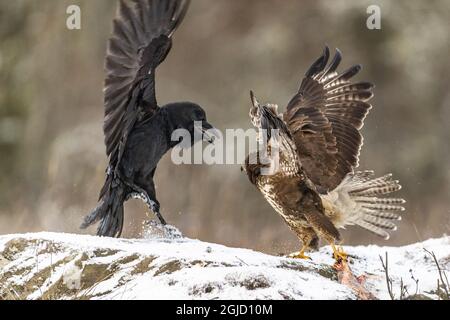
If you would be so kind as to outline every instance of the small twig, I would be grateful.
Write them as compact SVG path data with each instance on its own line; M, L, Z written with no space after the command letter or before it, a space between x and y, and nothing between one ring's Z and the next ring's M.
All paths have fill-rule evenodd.
M40 243L41 242L37 241L35 247L35 251L36 269L36 274L39 273L39 249ZM42 290L41 285L38 287L41 298L43 294Z
M445 300L450 300L449 285L448 279L445 271L443 271L436 256L434 252L424 249L433 259L438 271L439 276L438 283L437 292L436 292L439 297L442 298L441 295L441 291L443 291L442 294L443 295Z
M443 274L445 278L447 286L447 288L450 288L449 279L448 281L447 275L444 271Z
M129 282L127 282L124 287L124 289L121 295L121 300L123 300L123 297L127 289L128 283Z
M415 295L417 295L419 290L419 279L417 279L414 277L412 269L410 269L411 279L415 282L416 286Z
M409 293L406 286L404 285L403 278L401 278L400 283L400 300L404 300Z
M395 296L392 290L393 283L392 280L389 275L388 266L388 254L386 251L385 256L385 263L381 255L379 257L382 264L383 269L384 269L387 287L388 288L388 292L392 300L395 300Z
M437 281L437 286L436 293L438 297L438 300L441 300L440 291L440 282L438 278Z
M245 261L240 258L236 256L234 257L239 260L241 262L246 266L249 266Z
M388 254L386 251L385 258L385 262L381 256L379 256L385 273L386 280L388 291L389 294L392 300L396 300L395 296L393 292L393 281L389 274L388 263ZM401 300L405 299L408 294L409 296L409 293L405 284L404 286L403 278L400 278L400 295L399 299Z

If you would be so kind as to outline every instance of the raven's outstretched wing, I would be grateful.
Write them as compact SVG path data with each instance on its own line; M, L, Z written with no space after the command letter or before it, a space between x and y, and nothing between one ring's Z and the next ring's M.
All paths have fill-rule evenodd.
M113 23L113 32L108 44L105 68L106 74L104 93L105 115L104 128L106 151L112 165L116 165L120 158L128 135L138 117L154 114L158 107L155 95L155 70L164 60L171 49L172 43L171 37L184 18L189 5L190 0L120 0L118 14Z
M368 82L353 83L349 80L362 70L360 65L354 66L342 73L336 72L342 58L339 49L329 65L330 52L327 46L322 55L308 70L298 92L290 102L284 115L284 120L287 124L295 142L300 160L305 171L310 179L324 191L330 191L337 187L346 175L358 166L359 155L363 140L359 130L363 127L363 122L371 107L368 102L373 96L372 90L374 86Z

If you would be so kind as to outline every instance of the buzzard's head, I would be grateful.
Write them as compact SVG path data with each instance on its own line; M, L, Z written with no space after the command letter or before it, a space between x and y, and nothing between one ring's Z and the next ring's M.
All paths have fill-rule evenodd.
M252 102L252 106L249 113L250 118L252 123L256 128L261 129L262 127L262 123L263 117L267 117L267 112L272 114L273 116L278 117L278 105L274 104L270 104L262 105L258 102L256 97L253 92L254 91L250 91L250 94Z

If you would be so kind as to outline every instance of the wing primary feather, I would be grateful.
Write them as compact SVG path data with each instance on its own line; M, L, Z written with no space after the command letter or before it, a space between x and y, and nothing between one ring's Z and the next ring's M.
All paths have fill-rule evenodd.
M104 90L105 118L104 129L107 154L112 162L117 162L117 159L112 159L112 155L120 155L120 152L116 152L120 145L125 145L128 134L138 114L152 115L157 111L158 107L155 95L155 87L154 70L164 61L172 46L172 36L183 20L190 4L190 0L136 0L130 1L120 0L116 17L113 21L113 30L109 41L105 65L106 77ZM144 86L137 86L147 77L145 87L146 93L140 97L145 97L145 103L136 102L137 106L130 103L134 90L143 90Z
M356 75L361 71L362 67L361 65L355 65L350 68L336 77L334 77L329 80L324 84L324 88L326 89L345 83L350 79Z
M323 79L323 77L335 72L340 64L340 63L342 60L342 54L340 50L336 48L336 52L334 57L332 61L329 65L324 71L323 75L318 79L319 81Z
M310 78L312 78L319 73L324 69L328 61L329 57L329 48L326 46L323 52L322 56L317 59L308 70L305 75L305 77Z

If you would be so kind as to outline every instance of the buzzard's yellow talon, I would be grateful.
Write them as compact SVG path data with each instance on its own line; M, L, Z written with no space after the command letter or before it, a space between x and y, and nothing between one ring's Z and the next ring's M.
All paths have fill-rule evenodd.
M336 247L332 242L331 246L333 250L333 255L334 259L338 262L343 261L343 262L347 262L348 255L345 253L342 247Z
M312 258L308 256L307 257L304 253L300 253L298 254L293 256L294 259L312 260Z
M305 255L305 252L307 248L305 245L300 251L299 253L292 256L292 258L297 259L312 260L311 257Z

